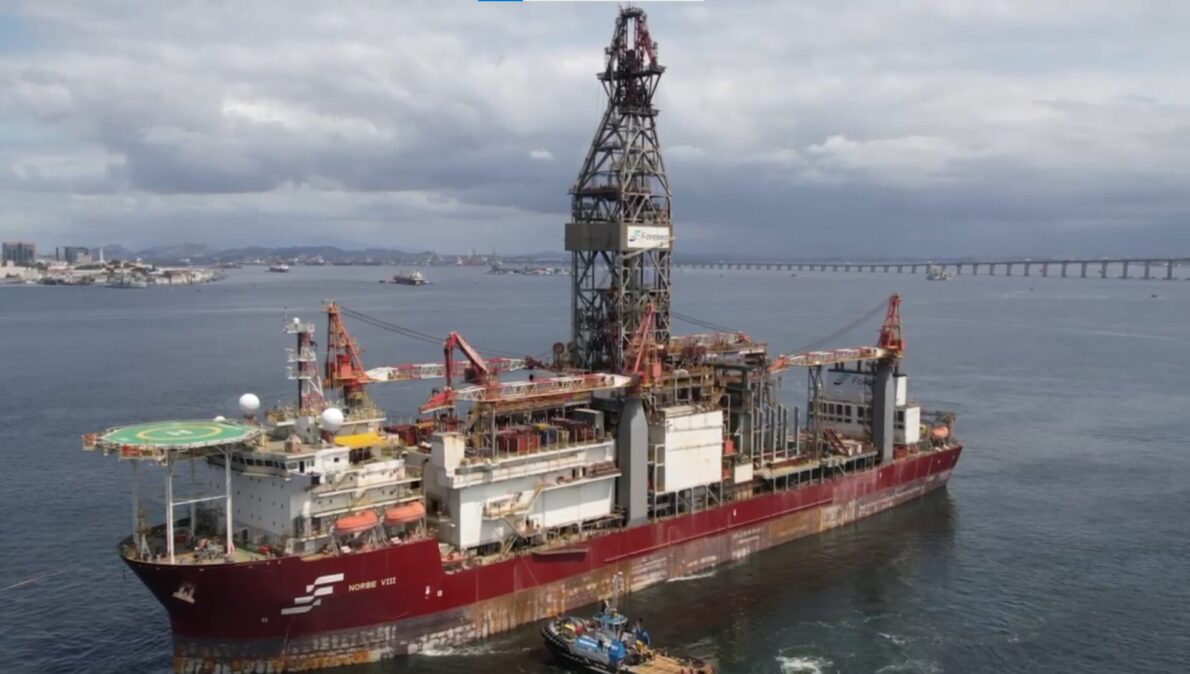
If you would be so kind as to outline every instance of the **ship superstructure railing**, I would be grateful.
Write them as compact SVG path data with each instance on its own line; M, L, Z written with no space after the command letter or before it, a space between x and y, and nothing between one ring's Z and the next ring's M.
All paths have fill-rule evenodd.
M220 417L212 420L167 421L108 429L102 432L83 436L83 449L91 451L100 451L106 456L116 456L121 461L129 461L132 467L133 555L144 558L152 556L153 550L149 549L147 528L141 524L139 464L148 463L165 467L164 493L166 514L165 523L165 554L170 564L177 564L175 518L177 507L189 507L189 537L193 538L198 518L197 505L223 500L226 514L225 551L229 558L234 552L233 498L231 484L231 455L241 448L255 444L265 431L255 424L229 421ZM224 465L224 490L222 494L199 495L195 462L221 455ZM182 462L190 463L191 493L187 498L177 499L174 492L175 467Z

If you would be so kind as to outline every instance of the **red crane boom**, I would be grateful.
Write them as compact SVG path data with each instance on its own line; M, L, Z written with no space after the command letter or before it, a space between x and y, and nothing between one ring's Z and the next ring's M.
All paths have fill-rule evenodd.
M457 332L451 331L444 343L446 389L452 388L452 375L455 369L454 351L457 347L471 364L470 379L480 385L484 385L490 380L492 372L488 365L479 353ZM465 378L468 372L465 368Z
M327 351L325 365L325 385L329 388L342 390L344 399L350 404L362 401L365 396L364 386L369 382L369 378L363 367L359 348L343 323L338 304L328 303L325 308L328 318L328 328Z
M904 350L905 344L902 334L900 312L901 298L899 294L893 293L889 298L887 312L878 339L877 346L890 352L893 357L899 358Z

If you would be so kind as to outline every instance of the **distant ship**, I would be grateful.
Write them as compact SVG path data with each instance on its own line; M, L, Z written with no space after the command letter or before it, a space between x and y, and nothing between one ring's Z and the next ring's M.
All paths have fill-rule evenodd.
M283 263L269 265L268 272L285 273L289 272L290 268L287 264Z
M410 273L406 272L398 272L391 278L390 283L404 285L421 286L429 283L420 272L415 271Z
M946 281L950 280L954 277L942 267L936 266L932 266L927 271L927 280L932 281Z

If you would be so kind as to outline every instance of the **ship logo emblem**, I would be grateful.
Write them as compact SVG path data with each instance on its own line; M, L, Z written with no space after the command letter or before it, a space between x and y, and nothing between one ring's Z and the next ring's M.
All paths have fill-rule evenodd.
M194 595L196 588L193 583L188 581L182 583L172 595L172 597L190 604L195 604L195 599Z
M280 610L281 615L290 615L306 613L322 603L320 598L334 593L334 584L344 580L344 573L319 576L313 583L306 586L306 595L294 597L294 605Z

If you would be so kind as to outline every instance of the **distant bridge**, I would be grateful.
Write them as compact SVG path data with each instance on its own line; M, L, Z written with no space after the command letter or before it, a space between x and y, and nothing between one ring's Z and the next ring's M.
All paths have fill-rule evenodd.
M1139 279L1154 279L1175 280L1175 267L1190 266L1190 257L1128 258L1116 258L1010 259L902 261L876 262L814 261L725 261L703 262L675 261L672 266L681 269L728 269L785 271L895 273L925 274L931 268L954 274L989 275L1020 276Z

